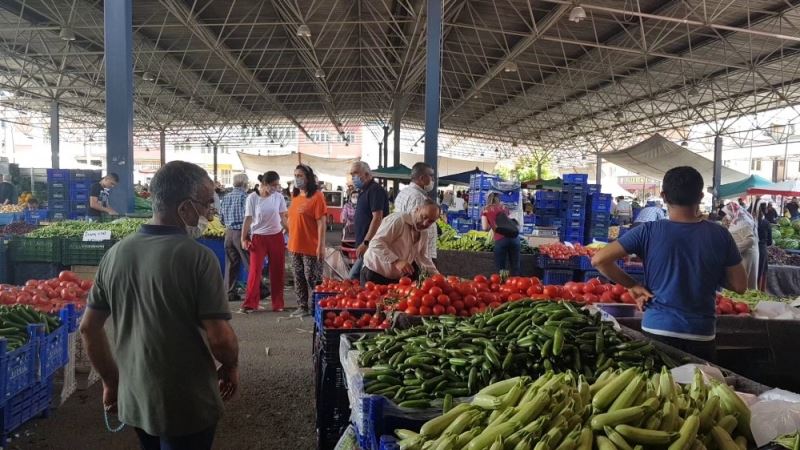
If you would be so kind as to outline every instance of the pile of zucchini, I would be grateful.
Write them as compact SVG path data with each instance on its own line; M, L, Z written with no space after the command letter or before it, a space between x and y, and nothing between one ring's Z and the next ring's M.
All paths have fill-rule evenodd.
M557 374L549 372L532 383L529 377L518 377L502 381L483 388L470 403L459 404L424 424L419 431L395 430L401 450L551 450L558 449L581 450L634 450L653 448L676 450L716 448L722 450L745 450L752 439L749 427L750 413L743 401L726 384L713 382L708 386L698 372L693 383L682 388L675 383L666 368L651 377L634 367L623 371L608 369L591 385L583 376L568 372Z
M354 343L359 353L359 366L372 369L365 376L365 392L385 396L404 408L429 408L432 400L449 395L456 398L473 395L480 389L497 381L521 375L537 376L548 371L562 372L568 370L581 374L591 381L608 369L638 367L648 370L666 365L673 368L676 364L647 341L633 341L601 321L599 315L593 315L567 302L538 302L525 300L505 304L496 310L462 319L447 316L425 319L423 324L404 330L390 330L386 333L366 336Z
M48 334L60 326L60 319L40 312L28 306L18 305L13 306L4 306L0 307L0 338L6 339L6 351L9 352L17 349L26 344L29 340L29 335L27 329L28 325L33 324L43 324L45 328L45 333Z

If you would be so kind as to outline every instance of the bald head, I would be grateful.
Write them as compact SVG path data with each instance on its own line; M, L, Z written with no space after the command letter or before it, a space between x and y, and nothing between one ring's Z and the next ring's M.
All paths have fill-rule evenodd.
M412 214L415 226L417 230L421 231L428 228L436 222L439 216L440 212L439 206L434 201L427 199L424 203L416 208Z

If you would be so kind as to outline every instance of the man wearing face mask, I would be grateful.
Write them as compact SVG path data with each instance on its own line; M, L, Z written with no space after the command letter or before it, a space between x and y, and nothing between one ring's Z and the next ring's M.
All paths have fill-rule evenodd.
M371 281L378 284L390 284L397 283L401 277L406 276L415 279L419 277L421 271L431 274L439 273L427 253L426 233L437 220L440 212L438 205L432 199L427 199L411 213L395 212L384 219L366 252L364 258L364 264L360 277L362 284Z
M368 164L362 161L353 164L350 172L354 186L358 193L358 200L356 205L355 224L355 240L357 260L350 272L350 279L359 279L365 253L381 224L384 217L389 215L389 207L388 194L384 188L374 181Z
M174 160L163 167L154 175L151 185L154 218L137 232L119 242L107 252L101 262L80 327L86 351L103 384L103 405L107 414L117 412L120 421L135 430L143 449L176 448L211 449L217 424L223 412L223 401L233 397L238 387L238 340L229 323L231 316L218 260L211 250L195 241L207 224L212 211L214 186L204 169L194 164ZM114 325L110 343L103 326L109 317Z
M423 162L418 162L412 167L411 176L411 182L408 187L399 192L394 202L395 212L410 213L430 199L429 194L434 189L434 172L431 166ZM436 244L437 236L436 226L428 228L424 233L425 239L427 243L427 254L430 259L435 261L437 254Z

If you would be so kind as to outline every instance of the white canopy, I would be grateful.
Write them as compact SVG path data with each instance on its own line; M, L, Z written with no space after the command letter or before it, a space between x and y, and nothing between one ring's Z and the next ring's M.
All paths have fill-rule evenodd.
M293 180L295 167L301 162L310 166L316 174L319 180L342 186L344 185L351 165L359 159L341 159L325 158L295 153L283 155L255 155L247 153L237 152L240 160L246 172L255 180L254 175L262 174L268 171L275 171L285 180Z
M611 194L615 198L620 196L629 197L634 197L633 193L626 190L617 183L613 181L609 182L603 182L601 192L604 193Z
M458 159L440 156L438 159L438 176L440 177L474 170L476 167L486 172L493 173L497 162L493 161L483 162ZM424 160L424 155L420 154L401 153L400 163L408 167L412 167L416 163Z
M608 153L602 153L603 159L640 175L655 179L660 180L669 169L680 166L690 166L696 168L702 175L706 185L713 185L713 161L705 158L684 147L670 141L659 134L656 134L644 141L622 150ZM749 175L722 166L721 179L722 184L734 182L745 178Z

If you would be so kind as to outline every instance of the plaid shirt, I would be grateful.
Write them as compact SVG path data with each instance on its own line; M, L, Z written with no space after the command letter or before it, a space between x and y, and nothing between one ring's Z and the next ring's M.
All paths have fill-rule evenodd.
M641 210L635 220L636 223L642 223L654 221L662 220L666 219L666 216L661 208L656 206L652 206L650 207L646 207Z
M238 230L242 229L245 213L245 206L247 195L243 188L234 188L231 192L224 196L221 202L220 211L220 219L223 225L229 229Z

